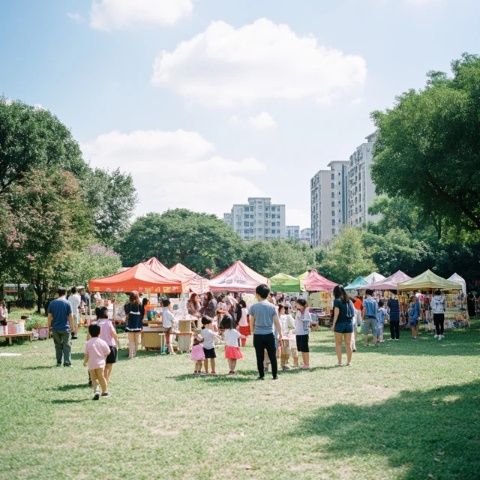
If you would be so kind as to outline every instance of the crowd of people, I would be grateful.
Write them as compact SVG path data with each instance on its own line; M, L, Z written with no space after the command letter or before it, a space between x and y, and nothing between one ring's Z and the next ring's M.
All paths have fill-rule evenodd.
M242 349L252 334L259 380L263 380L270 369L273 380L278 380L279 360L282 371L298 367L306 370L310 369L310 355L309 340L312 318L305 298L272 293L267 285L263 284L256 287L255 300L248 309L245 299L239 294L230 294L215 296L210 292L202 296L192 293L187 301L187 310L193 325L193 345L191 351L191 358L194 364L194 375L216 375L216 349L219 344L224 344L224 354L228 367L228 375L235 375L238 361L243 358ZM401 306L396 295L392 293L387 302L374 297L374 291L366 289L365 297L357 295L352 299L340 284L333 289L333 303L331 327L334 333L338 367L351 365L353 352L357 349L357 328L363 334L366 347L384 342L384 325L389 322L391 340L400 341L400 316L407 318L412 338L417 339L418 325L421 315L419 300L416 295L412 295L407 308ZM119 340L107 307L101 306L95 309L95 320L89 322L84 364L88 366L89 380L94 390L94 399L109 395L108 387L113 365L117 359ZM68 297L65 289L58 289L58 298L50 303L48 310L48 325L51 329L55 346L57 366L71 366L71 340L77 338L81 310L90 304L91 300L87 293L73 288ZM149 314L148 299L142 297L136 292L131 292L124 307L129 359L133 359L137 354L141 333ZM175 319L170 299L164 297L161 301L161 311L154 314L160 317L165 335L167 355L175 353L173 343ZM435 339L444 339L445 296L438 290L429 302L435 327ZM93 300L100 305L102 300L98 297ZM343 364L343 349L347 355Z

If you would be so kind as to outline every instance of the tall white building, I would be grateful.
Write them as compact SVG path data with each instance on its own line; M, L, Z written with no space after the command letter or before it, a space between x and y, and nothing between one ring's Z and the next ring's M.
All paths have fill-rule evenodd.
M347 161L333 161L328 164L329 170L320 170L311 180L311 245L316 246L331 241L339 232L342 226L346 223L347 215Z
M372 204L376 197L374 185L371 178L371 167L373 159L373 150L376 137L376 132L366 137L367 142L360 145L351 156L348 165L348 198L347 223L352 226L363 226L369 221L374 221L379 217L368 214L368 208Z
M241 238L245 240L260 240L264 241L286 238L285 212L285 205L281 204L272 204L270 198L262 197L255 197L253 198L248 198L248 204L243 204L233 205L232 209L230 214L224 214L224 219Z
M300 227L298 226L287 225L286 228L286 238L290 240L299 240L300 238Z

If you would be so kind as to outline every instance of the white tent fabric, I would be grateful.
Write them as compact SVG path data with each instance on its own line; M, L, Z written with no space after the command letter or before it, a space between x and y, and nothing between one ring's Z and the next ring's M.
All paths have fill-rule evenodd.
M372 273L365 277L364 278L367 282L367 286L370 284L378 282L382 280L386 280L384 279L387 278L377 272L372 272Z
M467 289L466 282L461 276L456 273L455 273L449 277L448 280L452 281L461 285L464 295L468 294L467 293Z

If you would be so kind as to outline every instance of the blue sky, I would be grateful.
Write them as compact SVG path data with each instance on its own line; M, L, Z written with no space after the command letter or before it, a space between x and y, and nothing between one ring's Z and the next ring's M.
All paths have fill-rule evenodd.
M346 159L373 129L369 112L391 106L396 95L410 88L422 88L427 70L449 70L449 63L463 52L480 53L480 2L472 0L140 0L17 0L0 2L0 95L47 107L67 125L81 145L86 159L93 165L131 171L139 193L138 214L181 207L220 214L252 195L271 196L274 202L287 204L287 223L309 226L309 178L332 160Z

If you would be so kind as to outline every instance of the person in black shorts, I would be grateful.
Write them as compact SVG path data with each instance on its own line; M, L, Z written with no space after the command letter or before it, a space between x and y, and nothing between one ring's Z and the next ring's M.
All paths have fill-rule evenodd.
M342 366L342 340L345 344L347 356L347 366L350 366L352 355L352 348L351 339L353 331L353 322L355 313L354 306L347 293L342 285L338 285L333 289L334 299L334 316L332 328L335 336L335 345L338 363L337 366Z

